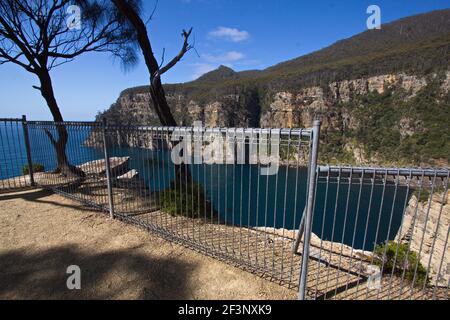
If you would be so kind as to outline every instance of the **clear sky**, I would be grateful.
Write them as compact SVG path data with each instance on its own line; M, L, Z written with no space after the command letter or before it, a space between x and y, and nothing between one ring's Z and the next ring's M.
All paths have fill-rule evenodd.
M159 0L156 12L148 26L155 53L159 59L165 47L166 61L179 51L182 42L181 30L193 26L193 37L199 57L194 51L188 52L185 58L163 77L164 82L169 83L190 81L222 64L229 66L235 70L260 69L321 49L341 39L346 38L366 30L367 7L373 3L381 7L381 19L383 23L416 14L450 7L450 0L327 0L313 1L291 0ZM92 120L97 112L106 109L115 101L122 90L131 87L148 83L148 73L141 60L137 66L131 70L124 72L119 63L106 54L90 53L51 71L58 103L66 120ZM0 65L0 117L16 117L26 114L29 119L43 120L52 118L38 90L32 89L32 85L37 85L37 79L16 65ZM153 7L156 0L144 0L147 15Z

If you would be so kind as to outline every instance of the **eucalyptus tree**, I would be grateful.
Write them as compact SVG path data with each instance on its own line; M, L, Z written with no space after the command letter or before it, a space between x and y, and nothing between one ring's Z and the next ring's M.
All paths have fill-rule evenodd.
M47 130L46 133L56 151L57 165L56 171L66 175L83 175L80 171L70 164L66 154L66 146L69 138L67 129L64 125L60 106L56 100L50 70L72 61L81 55L91 52L108 52L128 63L136 61L134 42L134 30L123 16L109 0L0 0L0 64L12 63L36 76L39 84L32 87L38 90L44 99L56 123L56 135Z

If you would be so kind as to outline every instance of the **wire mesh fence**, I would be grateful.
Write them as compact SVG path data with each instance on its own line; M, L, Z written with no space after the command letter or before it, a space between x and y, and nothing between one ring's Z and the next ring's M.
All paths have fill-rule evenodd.
M30 169L27 154L26 138L27 132L26 123L24 119L0 119L0 157L2 160L0 163L0 192L3 192L16 189L31 187L32 183L30 179L31 176L28 174Z
M311 285L308 289L310 296L317 299L449 299L449 268L450 255L448 247L449 223L448 186L449 170L419 169L360 168L352 167L320 167L317 182L313 228L314 239L311 243L310 257L318 263L317 271L308 273L308 281Z
M127 191L126 200L114 195L114 206L116 216L160 233L164 236L207 254L227 261L292 287L297 287L299 272L299 257L291 251L295 235L289 231L297 228L301 217L298 213L305 206L307 173L300 165L307 166L309 160L310 130L216 129L137 127L116 127L107 128L105 138L110 154L116 156L130 155L133 162L131 172L129 167L119 173L127 178L119 185ZM281 155L279 160L282 164L273 175L261 175L262 171L270 166L261 162L250 150L274 142L273 148L278 150ZM173 150L181 146L185 148L181 164L173 163ZM200 158L191 148L201 153ZM93 145L98 138L88 142Z
M59 193L110 214L114 217L147 229L167 239L240 267L291 288L299 288L299 297L311 299L448 299L449 287L448 241L450 212L448 204L448 169L409 169L326 167L316 165L318 136L316 129L254 129L182 127L117 126L99 122L68 122L62 123L1 119L1 189L6 190L34 185ZM55 143L63 125L68 137L64 150L69 167L63 170ZM23 166L31 166L31 172L22 172Z
M29 121L28 126L32 162L44 169L33 173L36 186L49 189L104 211L112 211L115 217L140 226L194 249L229 262L291 287L298 286L300 256L292 251L292 246L306 201L311 130L303 129L266 129L138 127L134 126L107 126L101 123L67 122L63 124L69 137L65 150L70 164L84 173L82 175L59 172L56 151L49 136L58 137L58 124L53 122ZM173 150L183 145L186 149L180 165L173 162ZM194 152L196 147L200 157Z

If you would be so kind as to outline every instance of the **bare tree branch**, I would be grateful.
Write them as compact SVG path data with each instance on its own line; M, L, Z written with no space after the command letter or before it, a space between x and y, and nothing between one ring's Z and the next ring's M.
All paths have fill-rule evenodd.
M163 49L161 60L161 64L160 62L159 67L160 69L163 64L164 64L165 54L165 48L163 48Z
M156 0L155 4L151 13L149 17L145 23L146 26L151 20L152 20L157 8L159 0Z
M177 122L174 117L167 102L163 85L160 78L162 74L174 66L177 62L181 60L185 53L191 49L189 42L189 37L192 31L192 28L187 31L183 30L182 35L184 39L182 47L179 53L168 63L163 68L165 50L163 50L162 64L158 64L153 51L150 39L148 34L146 25L141 18L139 14L139 8L133 5L133 1L121 0L112 0L118 9L128 20L135 30L136 36L140 47L149 73L150 83L150 93L154 109L162 125L169 126L176 126ZM181 181L192 181L190 173L188 169L185 165L175 165L175 177Z
M156 71L154 75L154 79L159 79L161 75L168 71L169 70L174 66L175 66L178 61L180 61L185 54L187 52L192 48L189 44L188 42L189 38L192 32L192 26L188 31L184 30L183 29L182 35L184 39L182 47L179 53L168 63L163 67Z

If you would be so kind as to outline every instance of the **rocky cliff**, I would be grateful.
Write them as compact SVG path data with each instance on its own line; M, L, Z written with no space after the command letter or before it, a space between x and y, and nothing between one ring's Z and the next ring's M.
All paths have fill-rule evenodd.
M315 117L321 117L323 121L322 131L324 143L333 143L342 150L333 151L325 150L324 155L329 159L323 159L329 162L337 161L355 164L379 164L409 162L402 159L390 159L381 151L369 147L363 137L357 136L360 131L371 127L367 120L376 114L370 111L373 106L385 100L386 104L386 111L393 109L392 119L395 123L395 133L401 141L423 134L428 129L424 127L424 119L417 117L417 113L412 113L419 102L418 94L428 95L433 85L442 101L436 100L437 108L447 109L446 113L442 114L443 119L448 119L448 103L443 97L448 96L450 80L450 71L425 75L418 75L402 73L373 76L332 82L325 86L314 86L291 90L277 91L270 94L262 94L252 88L246 88L233 94L221 95L209 100L196 99L180 92L169 92L166 97L180 125L189 125L198 119L209 127L278 127L287 128L310 127ZM98 116L105 117L110 124L131 125L158 125L158 119L153 111L150 96L143 86L142 90L124 91L110 109ZM116 143L126 144L132 146L148 146L144 143L136 143L137 137L118 134ZM429 164L432 160L442 165L448 164L448 158L432 156L415 162ZM404 107L396 104L400 99ZM372 125L379 126L378 119ZM409 109L411 114L402 112Z
M322 115L324 122L324 126L348 128L359 126L350 112L338 115L333 113L333 107L347 103L357 96L365 96L371 93L375 92L382 95L386 89L404 89L407 93L407 100L413 97L428 84L426 78L413 75L407 75L403 73L397 74L390 74L371 77L339 81L330 83L326 89L317 86L301 89L296 93L287 91L283 92L277 92L273 97L273 101L266 112L262 114L260 126L283 127L310 127L316 115ZM450 72L447 72L447 77L450 77Z
M323 115L325 121L331 121L333 115L330 109L334 106L347 103L357 96L362 96L375 92L382 94L386 89L401 88L407 92L407 100L413 97L428 84L425 76L408 75L403 73L397 73L331 82L326 88L315 86L294 90L278 91L273 93L268 97L260 97L257 91L252 88L239 93L222 95L205 102L200 99L191 98L183 93L171 93L167 94L168 103L175 114L181 125L188 125L197 120L202 120L208 127L281 127L286 128L311 126L316 115ZM122 92L116 102L105 112L98 117L106 117L110 123L128 125L160 124L153 110L150 95L145 86L136 90L126 90ZM447 71L442 81L442 91L448 92L450 85L450 71ZM352 125L348 122L352 115L342 115L342 126ZM260 102L263 98L270 101L267 107L262 107Z
M450 194L437 193L424 202L419 202L416 196L412 196L406 209L402 225L397 234L395 241L400 241L405 243L409 243L410 250L416 252L419 256L420 261L423 266L428 269L428 274L432 284L436 283L441 286L447 286L450 280L450 254L448 246L448 228L450 221L450 204L449 206Z
M441 10L398 20L382 26L381 30L370 30L341 41L321 50L265 69L236 72L224 66L188 83L165 85L166 96L171 109L180 125L190 125L193 121L200 120L207 126L218 127L310 127L314 118L319 117L323 118L321 161L360 164L408 164L447 165L450 158L450 92L450 10ZM158 125L159 121L153 111L147 86L126 89L110 108L97 117L106 117L109 123L125 125Z

